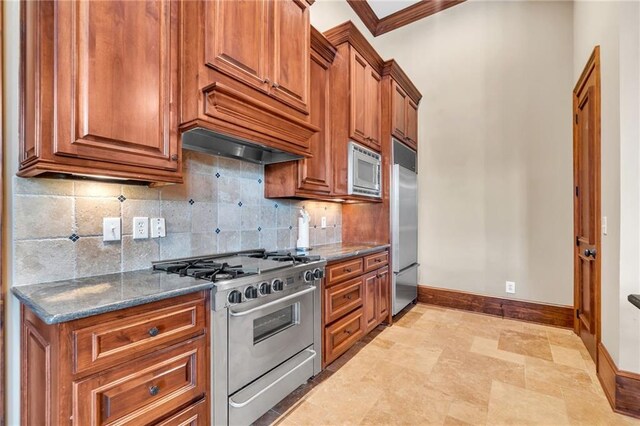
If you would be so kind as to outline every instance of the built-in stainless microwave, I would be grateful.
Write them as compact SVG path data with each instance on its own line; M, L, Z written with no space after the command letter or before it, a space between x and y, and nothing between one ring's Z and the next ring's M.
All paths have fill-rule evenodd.
M377 198L381 198L381 155L354 142L350 142L348 148L348 159L349 163L348 172L348 194L365 196Z

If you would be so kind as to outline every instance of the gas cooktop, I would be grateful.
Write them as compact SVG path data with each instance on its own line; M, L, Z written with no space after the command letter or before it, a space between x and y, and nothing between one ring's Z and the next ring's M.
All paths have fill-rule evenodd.
M271 271L301 264L320 261L320 256L301 255L291 251L267 251L263 249L245 251L221 254L175 259L153 262L152 267L154 271L162 271L182 276L208 280L215 283L253 275L257 275Z

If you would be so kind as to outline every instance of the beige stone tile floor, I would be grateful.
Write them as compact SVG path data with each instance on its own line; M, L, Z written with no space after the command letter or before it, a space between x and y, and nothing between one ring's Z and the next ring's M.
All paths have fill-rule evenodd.
M260 419L256 424L295 425L618 425L640 425L639 420L617 414L612 411L597 379L594 364L581 341L572 331L518 321L419 304L414 306L391 327L381 326L315 378L297 390Z

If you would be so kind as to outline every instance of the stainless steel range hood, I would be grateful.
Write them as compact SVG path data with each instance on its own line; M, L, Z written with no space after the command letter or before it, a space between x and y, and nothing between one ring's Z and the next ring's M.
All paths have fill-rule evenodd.
M198 127L184 132L182 136L182 145L184 149L192 150L219 156L229 157L260 164L269 164L301 159L305 157L265 146L256 143L230 136L221 134L210 130Z

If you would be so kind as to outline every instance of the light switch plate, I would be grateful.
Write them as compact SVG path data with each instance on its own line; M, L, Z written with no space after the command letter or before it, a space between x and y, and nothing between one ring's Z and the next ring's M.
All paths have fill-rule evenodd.
M507 281L505 290L507 294L508 293L515 294L516 292L516 284L515 282Z
M322 216L324 217L321 217L321 228L326 228L327 226L327 222L326 217Z
M606 236L608 231L608 227L607 218L606 216L603 216L601 220L602 232L602 234Z
M133 217L133 239L145 239L149 238L149 217Z
M165 218L151 218L150 223L150 230L151 238L157 238L166 237L166 233Z
M103 218L103 241L121 241L121 222L119 217L112 218Z

